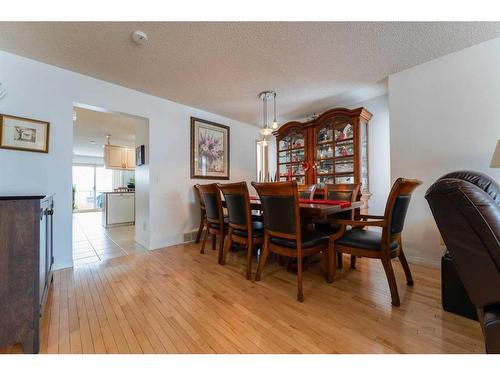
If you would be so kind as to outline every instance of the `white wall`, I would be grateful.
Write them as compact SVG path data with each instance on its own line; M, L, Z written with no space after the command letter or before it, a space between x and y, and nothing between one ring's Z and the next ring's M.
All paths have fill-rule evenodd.
M369 142L368 148L369 180L369 190L373 194L368 202L370 214L383 215L388 195L391 187L390 168L390 135L388 97L386 94L372 99L349 106L349 108L354 108L363 107L373 114L368 126Z
M75 155L74 153L73 158L73 163L78 164L85 164L100 165L104 165L104 159L105 158L96 156L80 155Z
M54 235L56 264L57 268L72 266L71 248L72 212L71 208L72 152L73 127L72 114L74 104L86 104L118 112L140 116L149 120L149 171L151 183L149 193L149 224L146 229L149 236L149 248L157 248L182 242L182 233L196 227L198 218L191 186L198 181L189 179L189 142L190 115L221 123L231 127L231 181L255 179L255 140L258 135L258 128L203 111L55 67L0 51L0 80L8 89L8 95L0 101L0 113L4 113L48 121L51 123L49 153L45 154L5 150L0 150L0 194L56 193L55 231Z
M135 216L135 240L146 248L150 248L150 235L149 231L150 209L150 162L149 151L150 147L149 140L149 124L142 124L140 123L135 126L135 145L136 147L144 145L145 157L145 164L136 167L135 172L135 203L136 207ZM142 207L142 210L137 210L137 207Z
M403 239L410 261L438 265L442 250L439 245L439 235L424 195L427 189L437 178L446 173L457 170L468 169L484 172L499 181L500 177L500 169L490 169L489 165L496 142L500 137L500 39L495 39L437 59L390 76L389 81L389 103L391 126L391 176L393 180L399 176L420 178L424 184L417 189L408 212Z

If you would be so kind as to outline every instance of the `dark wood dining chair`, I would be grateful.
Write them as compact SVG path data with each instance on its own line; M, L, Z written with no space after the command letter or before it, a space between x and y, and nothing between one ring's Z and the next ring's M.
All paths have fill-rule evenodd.
M315 184L310 184L312 185L298 185L298 194L300 199L314 199L314 196L317 188Z
M248 190L246 182L239 182L241 183L221 184L217 185L224 196L228 215L228 234L225 241L220 263L221 265L225 264L227 255L232 246L233 242L243 245L247 248L246 267L246 275L247 279L251 279L251 270L252 256L254 249L263 245L264 233L264 226L262 220L254 220L252 214Z
M206 211L204 201L202 198L199 188L200 184L197 184L193 186L198 199L200 207L200 222L196 237L195 243L199 243L204 227L205 229L206 223Z
M384 216L368 215L360 214L360 220L334 219L341 229L330 237L330 243L333 247L333 253L341 252L363 257L381 259L387 277L392 299L392 304L399 307L400 301L394 271L392 267L391 259L398 257L402 265L409 286L414 285L410 269L403 250L402 241L402 233L405 219L412 193L422 182L415 179L398 178L392 186L386 205ZM366 230L367 226L374 226L382 228L381 232ZM335 265L330 263L329 267L335 272ZM346 230L346 226L352 226L350 230ZM335 256L328 260L335 260Z
M324 199L329 200L337 200L353 202L359 201L361 197L360 190L361 184L324 184ZM339 230L339 226L331 222L335 218L349 219L354 220L359 213L359 209L348 211L338 214L326 219L326 223L321 223L318 225L318 229L325 231L329 233L333 233ZM337 251L337 268L343 268L342 253ZM350 267L355 270L356 260L356 256L351 255Z
M203 255L208 235L212 234L212 250L215 250L216 236L219 236L219 251L218 262L220 262L223 250L224 239L228 229L227 222L224 217L221 196L221 194L216 184L209 184L205 185L199 185L198 189L204 202L206 213L206 218L205 233L200 251Z
M297 301L304 302L302 277L303 270L302 263L304 257L319 253L324 257L329 257L333 256L327 235L321 232L315 231L310 232L301 230L299 201L297 185L295 181L289 182L261 183L252 182L261 200L264 218L264 247L258 265L255 281L260 281L265 262L270 252L289 257L297 258ZM328 269L327 281L331 282L333 278L333 270ZM328 260L327 264L335 263Z
M359 182L358 184L324 184L324 199L329 200L339 200L352 202L359 201L360 195L360 186ZM352 211L349 212L352 213Z

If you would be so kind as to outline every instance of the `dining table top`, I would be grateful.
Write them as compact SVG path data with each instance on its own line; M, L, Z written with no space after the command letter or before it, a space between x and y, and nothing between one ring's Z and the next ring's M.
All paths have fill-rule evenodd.
M318 203L307 203L299 202L300 212L301 216L308 217L315 217L317 218L324 217L341 212L357 209L361 208L363 204L360 200L355 202L351 202L350 206L344 207L339 206L341 205L324 204ZM262 206L260 200L255 198L251 198L250 201L252 210L261 210Z

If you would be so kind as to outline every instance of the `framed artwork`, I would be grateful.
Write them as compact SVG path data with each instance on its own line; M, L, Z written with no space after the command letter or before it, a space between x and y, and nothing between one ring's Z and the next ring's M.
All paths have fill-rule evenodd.
M49 122L42 121L0 114L0 148L15 150L48 153L49 135Z
M135 152L136 158L136 166L140 166L145 164L145 145L141 145L137 147L136 148Z
M218 179L225 180L229 179L230 163L230 127L197 118L191 116L191 178L210 179Z

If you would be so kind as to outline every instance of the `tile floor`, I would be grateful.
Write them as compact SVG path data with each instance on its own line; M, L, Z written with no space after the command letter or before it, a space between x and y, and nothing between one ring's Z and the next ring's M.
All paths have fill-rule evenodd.
M91 263L126 255L128 254L146 251L144 247L138 244L134 240L135 226L123 226L105 229L101 224L101 212L89 212L85 213L75 213L73 216L73 257L75 266L85 264Z

